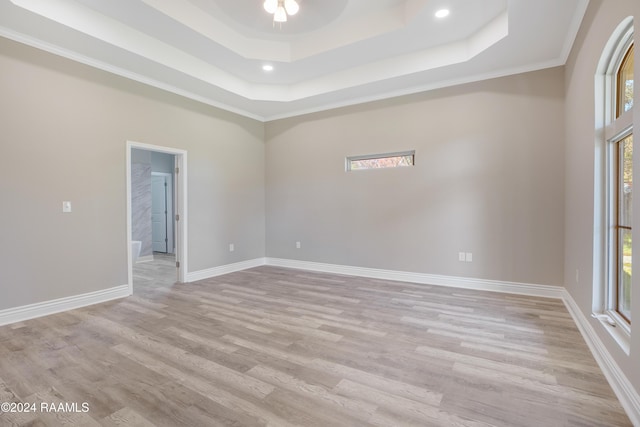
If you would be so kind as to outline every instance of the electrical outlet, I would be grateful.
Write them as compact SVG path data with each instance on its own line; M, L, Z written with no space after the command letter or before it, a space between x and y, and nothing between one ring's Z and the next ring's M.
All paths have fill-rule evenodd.
M230 252L234 252L235 248L234 244L232 243L230 244L229 245L229 250Z
M296 248L299 249L301 248L301 243L302 242L298 241L296 243Z
M465 253L463 252L459 252L459 261L461 262L465 262L466 256L465 258Z
M473 254L469 252L465 254L465 261L468 262L472 262L473 260Z

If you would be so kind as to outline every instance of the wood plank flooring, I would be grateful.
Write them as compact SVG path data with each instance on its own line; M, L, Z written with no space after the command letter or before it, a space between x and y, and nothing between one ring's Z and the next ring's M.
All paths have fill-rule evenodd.
M631 425L561 301L511 295L315 273L271 267L262 267L190 284L161 283L143 270L133 297L0 328L0 402L45 403L76 403L80 410L73 412L0 413L0 425L35 426L448 426L627 426ZM83 413L80 406L86 402L89 410Z

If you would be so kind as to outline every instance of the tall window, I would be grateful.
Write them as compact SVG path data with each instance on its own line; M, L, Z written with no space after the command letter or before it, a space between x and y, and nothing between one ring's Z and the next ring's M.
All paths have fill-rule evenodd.
M611 269L616 271L611 276L609 309L613 310L629 324L631 323L632 247L632 201L633 179L633 130L632 126L623 130L622 134L617 135L611 141L611 170L613 175L611 181L613 187L611 202L614 211L612 216L615 248L615 255L611 254L612 264ZM621 53L614 80L616 113L612 124L617 125L622 115L628 115L633 108L634 64L634 40L630 37Z
M615 254L612 253L612 267L613 271L611 289L611 305L610 309L614 309L626 322L631 323L632 243L632 206L633 172L633 133L625 137L614 141L612 150L615 157L615 165L613 169L615 194L612 200L615 216L613 223L615 246Z
M604 104L600 107L604 113L604 165L603 169L605 194L603 200L604 207L603 224L607 234L603 240L604 248L604 268L602 297L596 311L610 323L617 325L628 334L631 326L632 260L633 221L632 216L633 184L633 126L632 113L634 101L634 42L632 21L629 20L616 43L610 44L612 50L605 53L607 60L604 81L603 100Z

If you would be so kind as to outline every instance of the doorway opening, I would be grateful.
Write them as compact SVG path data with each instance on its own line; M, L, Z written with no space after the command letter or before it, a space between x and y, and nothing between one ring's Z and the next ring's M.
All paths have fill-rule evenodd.
M127 252L129 293L133 294L134 278L134 268L139 283L172 284L176 282L185 282L187 267L187 246L186 242L187 206L186 151L178 149L128 141L126 151L127 177Z

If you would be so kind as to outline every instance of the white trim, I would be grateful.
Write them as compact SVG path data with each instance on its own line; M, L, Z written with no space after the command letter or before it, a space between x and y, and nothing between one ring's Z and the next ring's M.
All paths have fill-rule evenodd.
M145 255L147 256L142 256L137 258L136 261L136 263L143 263L150 262L154 261L154 255Z
M205 96L156 79L139 74L64 48L59 47L30 35L24 34L8 28L0 26L0 36L107 72L199 102L252 119L265 123L273 121L377 101L470 83L479 82L492 79L552 68L565 65L571 47L570 43L575 39L574 28L575 24L580 23L582 10L578 10L571 25L562 51L558 57L542 62L501 70L475 74L462 78L417 85L339 101L322 103L309 107L295 107L282 112L270 115L267 110L258 112L259 108L243 108L219 101L210 96ZM584 2L585 11L589 2ZM302 102L302 98L291 102ZM243 100L247 100L239 95Z
M153 78L101 61L65 48L60 47L34 37L0 26L0 36L50 53L80 63L156 88L163 90L227 111L252 119L264 122L264 117L253 113L242 108L235 107L229 104L215 100L213 97L205 96Z
M564 288L560 286L554 286L522 283L460 277L436 275L431 274L357 267L284 259L266 258L266 265L346 275L423 284L496 292L561 299L563 294Z
M186 279L187 282L192 282L206 279L244 270L265 265L265 258L257 258L255 259L229 264L193 272L187 274Z
M387 270L312 262L287 259L271 258L258 258L188 273L187 278L188 283L265 265L270 266L336 274L423 284L496 292L558 299L562 299L565 291L564 287L480 279L417 273L394 270Z
M584 315L566 288L563 293L563 300L567 309L571 315L592 353L595 359L622 405L634 426L640 426L640 396L613 358L599 337L589 321Z
M175 177L175 190L177 194L177 200L174 214L179 214L181 219L177 222L175 247L177 252L176 256L177 260L180 264L178 281L183 282L187 282L188 268L188 218L187 209L188 205L187 168L187 151L180 149L143 143L132 141L126 141L126 227L128 282L131 295L133 292L133 267L131 255L131 235L132 231L131 216L131 157L132 149L138 149L166 153L175 155L176 163L180 170L178 176Z
M0 310L0 326L15 323L62 312L126 297L130 295L128 284L111 288L93 292L37 303L27 305L3 310Z
M630 354L631 326L627 319L626 319L616 310L608 310L604 312L614 324L613 328L608 326L605 328L616 341L624 352L629 356ZM608 321L601 324L611 325Z
M556 58L551 60L524 66L478 74L466 77L407 87L360 97L356 97L306 108L298 108L280 113L262 117L261 121L267 123L273 121L326 111L394 98L409 95L466 84L485 81L497 78L505 77L557 67L567 64L562 58Z

